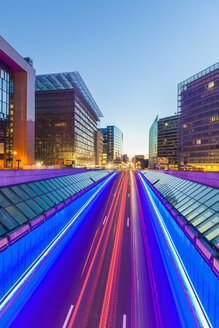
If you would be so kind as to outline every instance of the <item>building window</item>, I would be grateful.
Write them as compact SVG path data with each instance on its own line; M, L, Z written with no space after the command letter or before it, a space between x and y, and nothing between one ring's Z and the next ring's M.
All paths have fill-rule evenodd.
M216 116L212 116L210 119L211 122L217 121L219 118L219 116L217 114Z
M196 144L201 144L201 139L197 139L199 140L196 140Z
M209 83L208 84L208 89L210 89L214 87L214 81L213 81Z

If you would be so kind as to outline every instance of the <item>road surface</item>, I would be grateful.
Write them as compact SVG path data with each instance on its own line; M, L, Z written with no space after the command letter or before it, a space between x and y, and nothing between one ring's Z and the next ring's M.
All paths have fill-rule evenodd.
M126 170L116 176L82 215L79 222L74 228L74 232L70 240L39 282L35 281L31 293L25 297L23 302L9 326L13 328L56 328L85 327L94 328L101 327L117 328L178 327L200 327L187 295L169 256L161 235L156 230L155 226L156 222L153 207L142 186L139 176L134 172Z

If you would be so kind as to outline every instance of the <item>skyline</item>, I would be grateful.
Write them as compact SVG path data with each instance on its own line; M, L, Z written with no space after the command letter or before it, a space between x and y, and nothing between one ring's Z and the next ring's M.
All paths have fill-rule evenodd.
M138 154L148 154L148 131L157 113L160 118L173 115L176 111L177 84L218 61L219 46L216 42L218 33L217 15L219 4L213 1L210 6L204 1L200 2L196 1L177 4L169 0L167 5L158 1L154 4L147 4L146 1L128 2L123 1L107 3L83 1L84 3L65 1L60 5L57 1L53 1L53 5L40 1L30 8L26 0L21 3L11 2L14 9L10 14L10 24L5 24L8 20L7 14L3 15L1 29L3 38L8 42L24 57L30 56L33 60L37 74L79 71L98 105L103 113L104 117L101 121L100 128L109 125L115 125L124 132L124 152L131 156ZM5 2L2 6L3 11L7 12L8 7ZM210 21L205 25L206 17L211 17Z

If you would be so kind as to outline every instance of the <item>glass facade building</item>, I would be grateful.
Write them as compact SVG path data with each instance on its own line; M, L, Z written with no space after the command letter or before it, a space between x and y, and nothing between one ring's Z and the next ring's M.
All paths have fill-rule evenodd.
M158 129L158 115L157 115L149 130L149 168L153 169L156 167L157 159L157 147Z
M0 37L0 168L10 168L18 166L21 167L25 165L34 163L34 158L35 110L34 91L35 71L32 66L13 49L4 39Z
M96 132L95 148L96 162L96 166L101 167L103 167L103 135L102 131L98 130Z
M78 72L56 74L40 75L36 77L36 160L47 165L61 165L63 164L81 166L89 166L90 167L95 165L95 141L98 121L102 114Z
M177 146L178 124L178 117L176 115L164 118L158 120L158 139L157 154L158 158L157 160L160 167L167 168L172 168L177 165Z
M178 130L178 119L177 114L173 116L167 117L160 119L159 120L157 115L149 131L149 168L154 169L174 169L178 168L177 163L177 152Z
M116 160L122 160L123 150L123 134L121 130L115 126L108 126L105 128L98 129L103 133L103 165L112 164L114 164L115 159Z
M13 85L12 87L13 79L13 74L10 74L10 70L8 66L3 63L5 62L0 61L0 163L0 167L8 167L13 166ZM11 95L11 111L10 108L10 93ZM11 86L10 83L10 78L11 80Z
M219 170L219 63L217 63L186 80L178 84L178 113L180 118L180 122L179 126L180 132L178 143L178 157L181 165L188 166L199 169L210 170Z

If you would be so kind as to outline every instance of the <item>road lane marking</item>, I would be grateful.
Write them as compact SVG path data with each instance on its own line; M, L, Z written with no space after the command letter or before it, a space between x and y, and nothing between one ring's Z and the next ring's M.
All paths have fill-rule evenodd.
M129 216L127 219L127 227L129 227Z
M126 314L124 314L123 317L123 324L122 328L126 328Z
M106 215L103 222L103 226L104 225L107 218L107 217Z
M62 328L66 328L71 314L73 310L74 306L75 305L71 305L66 318L64 323L62 327Z

